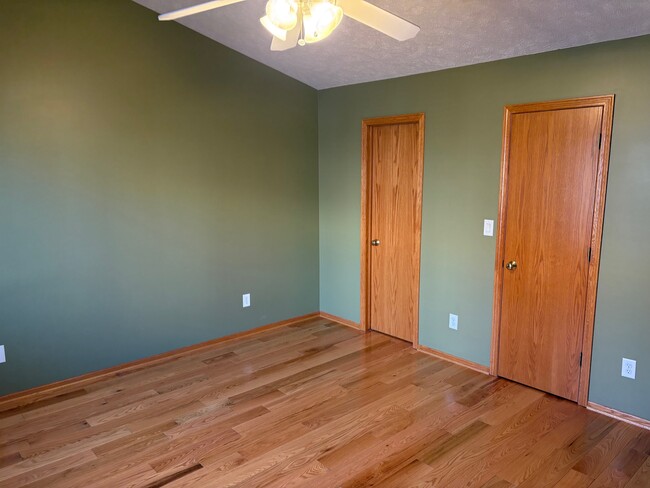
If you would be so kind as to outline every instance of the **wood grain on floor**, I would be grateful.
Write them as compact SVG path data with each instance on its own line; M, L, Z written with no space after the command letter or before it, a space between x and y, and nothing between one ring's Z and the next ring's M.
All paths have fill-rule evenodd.
M365 334L319 318L268 331L94 384L48 400L0 412L0 487L82 487L296 487L543 487L650 487L650 432L589 411L578 405L505 380L494 378L415 351L406 343L374 332Z

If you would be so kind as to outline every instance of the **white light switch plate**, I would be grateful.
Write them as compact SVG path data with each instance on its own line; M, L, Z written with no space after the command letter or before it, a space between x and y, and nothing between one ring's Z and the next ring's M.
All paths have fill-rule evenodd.
M492 220L484 220L484 224L483 235L486 236L493 236L494 234L494 221Z
M4 345L0 345L0 363L4 363L6 362L5 347Z
M453 314L449 314L449 328L454 330L458 330L458 315Z
M243 308L250 307L250 293L248 293L242 295L242 306Z

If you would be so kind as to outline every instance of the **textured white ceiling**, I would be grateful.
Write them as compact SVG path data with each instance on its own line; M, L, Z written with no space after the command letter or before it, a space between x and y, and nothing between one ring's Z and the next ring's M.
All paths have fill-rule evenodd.
M249 0L192 16L179 21L184 25L256 60L318 89L396 77L588 44L603 41L637 36L650 33L650 0L370 0L376 4L420 26L421 30L415 39L399 42L346 17L332 35L322 42L281 52L270 52L271 35L260 25L259 17L263 15L266 0ZM159 13L201 3L205 0L134 0Z

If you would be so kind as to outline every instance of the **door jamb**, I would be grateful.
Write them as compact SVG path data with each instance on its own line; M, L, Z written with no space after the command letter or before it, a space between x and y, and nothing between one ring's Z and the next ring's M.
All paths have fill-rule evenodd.
M578 404L585 407L588 401L589 385L592 355L594 325L604 214L614 107L614 95L607 95L528 104L508 105L504 109L502 150L498 218L498 226L495 263L490 374L496 376L499 351L499 341L503 284L503 264L505 257L505 227L507 200L508 169L510 152L510 140L511 118L512 114L591 107L602 107L603 111L601 126L601 142L598 160L591 240L591 258L588 269L587 294L582 343L582 365L580 375L578 395Z
M370 251L371 214L372 176L371 167L372 155L370 131L374 126L414 123L418 123L418 189L416 197L416 236L419 246L421 245L423 172L424 164L424 145L425 113L415 113L411 114L364 119L362 123L361 191L361 206L360 253L361 259L360 306L360 322L362 330L368 331L370 327ZM419 291L415 304L418 311L412 339L413 347L417 348L419 344ZM421 253L419 248L416 263L417 270L415 278L419 289L420 285L419 281Z

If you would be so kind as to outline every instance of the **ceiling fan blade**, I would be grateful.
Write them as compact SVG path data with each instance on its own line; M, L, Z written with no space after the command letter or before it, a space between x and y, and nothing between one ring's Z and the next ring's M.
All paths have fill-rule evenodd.
M300 10L298 13L298 20L296 26L291 30L286 32L286 39L284 40L274 36L272 40L271 47L271 51L284 51L292 48L296 46L298 42L301 33L302 27L302 16Z
M174 20L221 7L240 2L245 0L215 0L188 7L173 11L159 15L158 18L161 21L165 21Z
M351 18L400 41L404 41L415 37L420 30L419 27L391 13L363 0L338 0L338 4L343 10L344 14Z

